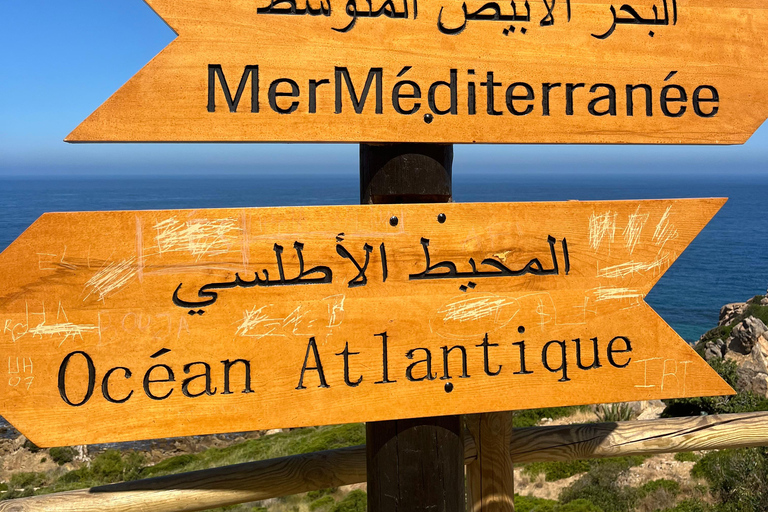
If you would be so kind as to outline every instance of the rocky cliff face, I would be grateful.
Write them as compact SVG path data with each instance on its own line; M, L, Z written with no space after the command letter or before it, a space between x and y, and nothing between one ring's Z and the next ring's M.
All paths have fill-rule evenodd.
M738 386L745 391L750 391L761 396L768 397L768 327L764 321L768 321L768 296L757 296L744 303L735 303L726 305L721 309L718 327L706 333L694 347L707 361L715 358L735 361L738 366Z

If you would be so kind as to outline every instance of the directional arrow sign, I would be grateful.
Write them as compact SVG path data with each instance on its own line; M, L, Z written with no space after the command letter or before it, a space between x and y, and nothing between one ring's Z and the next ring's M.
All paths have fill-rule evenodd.
M0 302L3 379L0 383L0 413L37 444L46 446L530 408L733 393L731 389L643 300L653 285L721 206L722 199L500 204L399 205L45 214L0 256L3 294Z
M494 143L744 143L768 116L768 7L760 0L641 0L621 5L609 0L538 0L509 2L418 0L146 0L179 36L66 139L71 142L102 141L288 141Z

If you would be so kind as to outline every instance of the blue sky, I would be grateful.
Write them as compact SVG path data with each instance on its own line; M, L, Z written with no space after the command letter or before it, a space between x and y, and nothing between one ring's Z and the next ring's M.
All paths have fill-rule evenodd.
M357 173L357 145L306 144L294 145L264 144L181 144L123 145L119 144L69 145L61 141L75 127L175 37L172 31L140 0L3 0L0 4L0 52L4 69L0 81L0 175L187 174L240 174L284 170L310 171L318 169ZM527 172L538 171L648 172L669 169L682 173L764 172L768 158L768 128L762 127L745 145L728 147L476 145L456 147L455 171Z

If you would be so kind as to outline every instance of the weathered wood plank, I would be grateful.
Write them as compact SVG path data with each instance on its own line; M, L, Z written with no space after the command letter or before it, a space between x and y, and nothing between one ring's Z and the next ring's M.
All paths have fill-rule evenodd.
M0 512L89 512L93 511L134 512L149 510L156 512L188 512L232 504L265 499L330 487L364 482L366 478L366 446L355 447L287 457L85 490L0 502ZM768 445L768 412L701 417L597 424L513 429L510 454L516 463L555 461L676 452L763 446ZM470 464L477 459L476 443L468 432L464 438L465 464Z
M699 417L627 422L526 428L514 430L511 443L511 455L515 463L574 460L631 455L645 455L675 452L763 446L768 445L768 412L704 416Z
M509 449L513 430L511 412L499 412L466 416L466 424L469 434L474 440L474 445L477 452L477 458L467 466L467 512L514 512L514 480L513 465Z
M403 512L427 510L449 512L462 512L464 504L464 452L461 416L447 416L435 418L373 422L367 424L368 510L372 512Z

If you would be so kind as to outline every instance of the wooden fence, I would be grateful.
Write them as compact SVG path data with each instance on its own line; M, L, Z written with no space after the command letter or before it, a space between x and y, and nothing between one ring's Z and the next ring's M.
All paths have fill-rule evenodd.
M341 449L286 457L62 493L0 502L0 512L83 512L98 511L121 512L190 512L352 484L366 482L366 449L364 445ZM518 463L556 461L717 449L751 447L768 445L768 412L686 418L510 429L506 432L511 462ZM471 419L464 441L468 476L480 456L496 457L488 443L479 451L476 439L490 425L482 425L486 419L493 423L494 415L481 415L478 423L473 425ZM470 509L475 511L485 507L478 505L488 488L472 499L472 477L470 481ZM495 416L497 427L508 425L503 416ZM509 489L513 482L509 474Z

